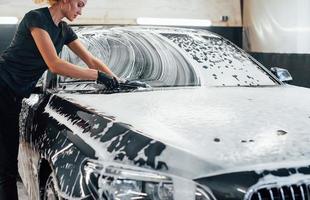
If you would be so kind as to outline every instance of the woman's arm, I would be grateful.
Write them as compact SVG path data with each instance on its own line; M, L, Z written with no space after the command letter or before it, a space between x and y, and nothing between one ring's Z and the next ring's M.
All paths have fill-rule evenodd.
M78 39L77 39L68 44L68 47L85 62L89 68L98 70L104 72L109 75L115 77L117 76L100 60L91 54L85 47L82 42Z
M49 35L45 30L38 28L31 28L31 34L34 39L35 42L38 49L42 56L50 71L57 74L65 76L87 80L97 80L98 74L97 70L95 69L85 68L77 66L59 58L53 43Z

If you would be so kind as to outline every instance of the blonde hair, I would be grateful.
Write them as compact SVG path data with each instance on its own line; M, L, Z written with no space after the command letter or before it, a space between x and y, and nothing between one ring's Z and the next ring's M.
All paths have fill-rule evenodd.
M59 1L57 0L33 0L34 2L34 3L38 4L47 3L52 6L53 5Z

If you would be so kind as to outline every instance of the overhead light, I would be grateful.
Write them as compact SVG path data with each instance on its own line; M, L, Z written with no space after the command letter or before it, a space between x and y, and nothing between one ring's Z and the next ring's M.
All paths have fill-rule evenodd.
M0 17L0 24L17 24L18 20L18 18L16 17Z
M177 19L169 18L150 18L140 17L135 21L140 25L160 25L179 26L201 26L199 27L211 26L212 24L211 20L193 19L183 19L175 18Z

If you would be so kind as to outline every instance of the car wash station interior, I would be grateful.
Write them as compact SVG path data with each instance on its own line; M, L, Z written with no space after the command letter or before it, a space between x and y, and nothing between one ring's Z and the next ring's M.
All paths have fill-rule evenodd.
M136 199L155 200L310 200L310 0L103 0L63 0L36 2L29 0L0 0L0 70L1 94L4 86L14 95L21 98L18 131L19 141L17 189L18 199L25 200L132 200ZM37 59L44 61L46 68L28 95L20 96L17 88L28 81L17 83L21 72L26 74L35 69L28 60L36 57L22 51L38 53ZM69 67L68 72L53 69L48 53L56 51L41 36L47 31L53 42L62 37L64 46L57 54L57 58L66 62L61 68ZM98 70L98 78L92 78L94 70L79 76L77 71L70 73L71 67L90 68ZM54 23L59 13L64 15L61 23L48 27L48 23ZM116 77L98 67L101 63L105 63ZM46 15L25 21L31 13ZM54 29L60 30L59 36L54 37ZM5 187L0 176L0 190ZM0 109L1 120L6 117ZM31 44L33 48L20 46ZM47 9L52 6L60 10ZM100 61L90 61L94 57ZM0 167L5 160L1 158Z

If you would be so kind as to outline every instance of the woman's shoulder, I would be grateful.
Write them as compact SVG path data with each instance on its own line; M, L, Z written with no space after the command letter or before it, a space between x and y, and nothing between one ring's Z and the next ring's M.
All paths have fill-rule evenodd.
M49 20L47 11L48 12L49 12L48 8L41 8L33 10L32 10L26 13L21 22L20 21L19 29L20 31L24 31L29 32L29 29L32 27L36 27L41 28L45 30L47 30L46 27L47 27L46 22Z
M46 7L42 8L40 8L32 10L31 10L25 14L25 17L35 18L38 17L45 17L46 15L47 10L48 12L48 8Z

